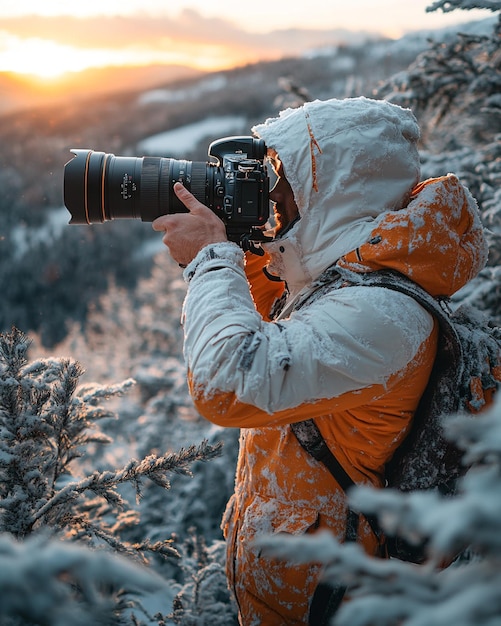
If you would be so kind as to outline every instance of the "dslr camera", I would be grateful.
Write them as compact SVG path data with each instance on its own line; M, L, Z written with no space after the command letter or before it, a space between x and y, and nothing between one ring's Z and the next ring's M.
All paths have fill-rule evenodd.
M208 149L208 156L215 158L215 162L196 162L159 157L122 157L86 149L72 149L74 156L64 167L64 202L71 215L70 224L93 224L121 218L137 218L148 223L161 215L188 211L173 192L173 184L179 180L201 203L207 206L224 222L228 238L247 250L249 242L264 240L262 228L269 218L269 179L265 163L266 147L263 140L248 136L233 136L219 139L211 143Z

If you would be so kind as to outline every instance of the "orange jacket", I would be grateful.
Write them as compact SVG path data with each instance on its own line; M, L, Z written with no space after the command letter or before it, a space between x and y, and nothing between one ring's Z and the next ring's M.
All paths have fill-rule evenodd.
M411 120L387 103L376 104L376 121L366 126L376 139L386 137L381 149L386 155L388 141L397 142L394 183L374 187L374 194L363 195L380 170L380 160L367 167L356 178L362 192L356 199L345 183L332 185L332 164L316 156L315 172L319 205L309 198L298 202L301 219L288 235L265 246L269 257L247 256L245 266L242 252L232 243L217 244L204 249L185 271L189 286L184 308L185 348L191 394L200 413L215 424L242 429L234 493L227 508L222 524L228 547L228 576L239 603L241 624L307 624L310 603L321 574L318 565L302 566L263 558L252 544L256 535L281 532L300 534L327 528L342 541L345 533L346 507L344 494L328 471L302 450L288 424L313 417L335 455L355 482L381 486L384 467L408 430L414 412L429 377L436 350L437 328L432 317L408 296L381 288L361 286L332 289L316 298L314 278L337 259L340 267L357 272L372 271L381 267L397 269L436 294L450 295L476 274L485 262L485 243L473 199L453 174L415 187L415 162L404 165ZM301 109L285 117L297 117L309 143L312 132L324 155L331 140L344 161L355 144L355 165L359 168L360 148L356 143L361 124L334 132L331 126L315 122L316 107L308 107L309 129L304 123ZM287 279L289 298L277 319L270 321L269 310L285 286L268 280L260 270L268 261L272 270ZM369 553L377 553L377 540L363 520L359 529L359 539ZM258 133L283 156L288 154L280 139L258 126ZM294 189L293 162L284 159L285 171ZM395 139L394 125L402 114L405 131ZM366 115L366 99L353 105ZM378 199L388 196L395 195L389 205ZM320 102L319 120L325 109ZM318 219L328 222L324 229Z

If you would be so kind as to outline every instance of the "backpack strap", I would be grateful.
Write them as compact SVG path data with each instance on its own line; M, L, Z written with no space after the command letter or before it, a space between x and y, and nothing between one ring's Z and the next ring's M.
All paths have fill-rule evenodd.
M327 445L313 419L291 424L292 431L305 451L318 461L324 464L339 484L345 493L351 487L356 484L347 473ZM315 590L310 607L308 625L313 626L327 626L338 609L347 591L347 587L343 585L332 587L329 583L320 582ZM359 515L349 508L347 512L345 542L356 542L358 533Z
M434 485L446 494L454 492L457 475L451 469L461 467L460 459L463 453L452 443L445 440L442 425L442 416L457 413L464 408L462 404L463 399L468 396L469 376L465 366L466 360L462 341L454 324L453 315L448 308L446 299L436 299L411 280L396 271L385 270L355 276L350 272L349 283L383 287L404 293L415 300L437 320L439 327L437 353L429 381L416 410L412 428L393 456L386 468L387 483L391 488L396 486L403 491L428 488Z
M343 467L325 441L313 418L299 422L293 423L289 426L300 444L306 452L326 467L345 493L356 484ZM347 517L347 525L345 539L347 541L356 541L358 528L358 514L354 514L352 510L348 510ZM364 515L376 536L381 540L381 530L375 517Z
M355 483L344 469L332 452L326 443L317 425L313 419L309 419L300 422L292 423L291 428L294 434L305 451L318 461L324 464L344 491L347 492Z

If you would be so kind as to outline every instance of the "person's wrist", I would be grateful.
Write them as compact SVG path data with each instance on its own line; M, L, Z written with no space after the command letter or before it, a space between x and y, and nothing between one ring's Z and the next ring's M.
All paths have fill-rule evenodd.
M224 267L239 266L243 267L244 254L241 248L235 243L226 240L208 244L202 248L191 262L185 268L183 274L184 278L188 282L198 273L208 271L213 271Z

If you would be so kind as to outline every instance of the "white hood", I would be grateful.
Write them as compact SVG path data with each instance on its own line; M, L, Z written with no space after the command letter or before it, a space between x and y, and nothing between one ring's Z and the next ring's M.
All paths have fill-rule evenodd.
M419 137L419 127L411 111L390 103L362 98L310 102L297 109L288 109L252 129L254 133L265 141L267 147L275 149L283 164L285 174L292 188L302 218L282 237L264 246L271 255L270 271L287 281L292 296L343 255L366 241L374 227L376 218L386 211L402 208L407 203L412 189L420 180L420 165L417 144Z

